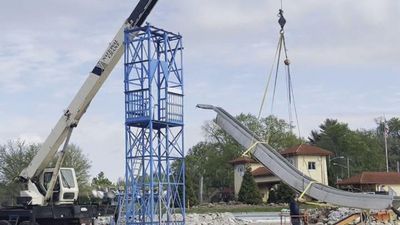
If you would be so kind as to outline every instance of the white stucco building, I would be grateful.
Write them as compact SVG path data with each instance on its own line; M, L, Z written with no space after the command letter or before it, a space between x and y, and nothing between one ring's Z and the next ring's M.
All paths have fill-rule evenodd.
M328 184L328 176L327 169L328 157L333 153L329 151L318 147L305 144L302 144L280 151L283 156L299 170L304 174L323 184ZM234 186L235 198L238 195L242 181L242 177L247 166L250 167L253 176L263 196L263 201L267 201L269 191L274 185L279 183L280 179L273 174L270 170L254 160L246 157L240 157L230 162L234 168Z

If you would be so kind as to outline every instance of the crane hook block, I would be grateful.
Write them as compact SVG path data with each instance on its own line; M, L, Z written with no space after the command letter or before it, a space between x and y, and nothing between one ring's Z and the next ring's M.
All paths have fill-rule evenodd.
M289 64L290 66L290 60L289 59L285 59L284 62L284 64L288 66Z
M278 16L279 18L278 22L281 27L282 31L286 23L286 20L283 15L283 11L284 10L280 9L279 10Z

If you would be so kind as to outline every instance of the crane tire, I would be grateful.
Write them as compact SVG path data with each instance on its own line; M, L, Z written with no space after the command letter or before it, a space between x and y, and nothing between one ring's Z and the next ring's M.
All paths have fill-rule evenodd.
M11 223L5 220L0 220L0 225L11 225Z
M32 224L31 223L30 221L24 221L18 224L21 225L39 225L37 222L35 222Z

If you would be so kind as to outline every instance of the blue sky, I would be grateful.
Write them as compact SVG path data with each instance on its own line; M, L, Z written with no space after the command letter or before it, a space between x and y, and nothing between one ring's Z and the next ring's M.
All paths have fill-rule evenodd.
M331 1L309 0L285 0L286 34L300 124L301 135L305 137L326 118L335 118L348 123L351 128L368 129L374 127L374 119L384 114L388 117L397 116L400 109L400 46L399 42L400 32L400 0ZM136 0L104 1L100 0L40 1L4 1L0 10L0 25L2 33L0 37L0 143L19 138L32 142L43 141L94 65L117 30L136 4ZM185 81L186 149L203 139L201 127L205 121L215 118L213 113L196 109L196 103L207 103L221 106L233 114L242 112L256 114L278 38L277 12L280 4L279 0L180 0L160 0L147 21L154 25L184 35ZM80 146L92 161L92 175L102 171L113 179L124 176L123 75L120 63L95 99L73 135L72 142ZM276 113L283 118L287 118L284 83L279 83Z

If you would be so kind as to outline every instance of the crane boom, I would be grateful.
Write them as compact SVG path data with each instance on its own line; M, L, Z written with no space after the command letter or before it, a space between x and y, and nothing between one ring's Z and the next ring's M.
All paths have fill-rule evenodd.
M128 27L132 27L141 26L158 0L140 0L131 14L126 20L108 46L106 50L93 69L65 111L43 144L38 152L28 166L20 174L20 178L27 180L37 177L47 166L57 152L61 144L65 141L69 129L77 126L81 118L86 111L90 103L112 71L123 54L123 50L124 30Z

